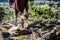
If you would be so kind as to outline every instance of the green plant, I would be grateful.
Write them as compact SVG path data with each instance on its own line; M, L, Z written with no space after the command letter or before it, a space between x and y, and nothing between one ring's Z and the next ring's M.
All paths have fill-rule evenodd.
M47 4L43 5L43 6L38 3L34 2L29 2L29 11L28 9L29 15L30 20L32 18L33 21L36 21L39 17L48 18L49 18L49 14L50 6ZM43 16L44 15L46 16Z

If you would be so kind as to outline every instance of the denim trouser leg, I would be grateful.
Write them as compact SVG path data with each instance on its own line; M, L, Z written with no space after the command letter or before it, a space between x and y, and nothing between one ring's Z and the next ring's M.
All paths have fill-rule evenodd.
M18 13L17 10L15 10L14 15L14 26L17 26L17 17Z

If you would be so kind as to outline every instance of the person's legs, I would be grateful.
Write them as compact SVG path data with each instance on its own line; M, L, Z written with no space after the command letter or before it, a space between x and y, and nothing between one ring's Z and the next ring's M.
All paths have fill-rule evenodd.
M14 26L17 26L17 20L18 12L15 8L14 17Z

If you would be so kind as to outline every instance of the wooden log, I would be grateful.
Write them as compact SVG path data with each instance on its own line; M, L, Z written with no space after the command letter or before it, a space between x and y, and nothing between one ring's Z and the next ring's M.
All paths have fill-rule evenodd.
M3 32L8 32L8 28L9 29L13 26L9 25L0 25L0 30Z
M7 28L8 28L8 29L12 27L11 25L0 25L0 27Z
M40 19L28 25L28 28L32 27L36 27L37 24L41 23L42 19Z
M27 29L19 30L20 29L14 31L15 33L10 32L13 34L11 34L8 32L2 32L6 35L3 36L9 35L12 36L16 36L25 35L32 34L32 30L31 29ZM32 28L35 33L38 29L39 28Z
M6 35L3 36L9 35L8 36L10 35L11 36L16 36L25 35L32 34L32 31L29 29L25 30L24 28L24 30L20 30L14 31L16 33L12 33L12 34L8 32L2 32Z
M15 33L18 32L19 34L25 34L25 33L27 34L27 33L29 33L29 30L25 30L25 33L24 33L24 30L21 30L19 32L17 30L22 28L20 28L21 26L16 26L15 28L13 25L12 26L13 28L10 29L10 30L8 30L9 29L3 28L2 31L5 32L7 31L8 33L12 33L12 31ZM41 19L36 21L37 21L31 24L29 24L29 26L28 26L30 28L30 27L36 27L36 24L40 23L42 21ZM1 25L5 27L5 25ZM9 28L8 26L10 26L8 25L7 27ZM26 32L26 31L28 31L28 32ZM3 30L6 30L6 31ZM9 32L8 32L9 31ZM31 32L31 31L30 31Z
M2 33L3 32L7 32L9 30L6 28L1 28Z
M60 20L59 20L56 22L58 26L59 24L60 26Z
M11 35L7 32L2 32L3 37L6 38L10 36Z
M40 37L41 40L45 40L51 37L50 36L54 36L52 34L55 33L55 35L56 35L56 33L60 30L60 25L58 25L52 29L52 30L46 33L42 37ZM60 33L60 32L59 32ZM55 37L56 37L56 36ZM53 37L54 38L54 37ZM50 40L50 39L49 40Z
M31 29L27 29L26 31L25 29L23 30L18 31L19 35L27 35L32 33Z
M0 30L0 40L4 40L3 35L2 37L2 32Z

